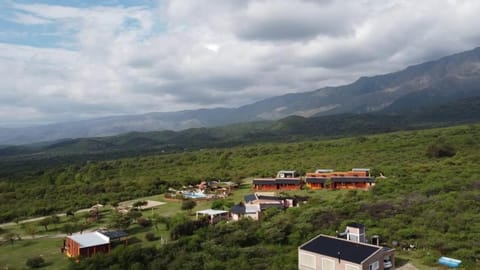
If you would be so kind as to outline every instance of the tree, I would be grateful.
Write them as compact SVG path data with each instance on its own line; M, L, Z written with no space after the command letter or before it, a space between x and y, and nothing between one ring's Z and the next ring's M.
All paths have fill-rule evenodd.
M451 157L455 155L456 151L454 147L447 143L443 138L439 138L437 141L427 147L427 156L428 156L432 158Z
M192 200L188 199L189 200L185 200L182 202L181 209L184 210L189 210L193 209L196 205L196 202Z
M44 227L46 232L48 231L48 224L49 226L52 222L52 221L51 217L47 217L39 221L39 225L40 225Z
M139 225L143 227L148 227L152 225L152 221L149 219L142 217L138 217L140 218L136 218L138 219L136 220Z
M141 212L138 210L132 209L127 215L130 219L135 220L141 217L142 217L142 212Z
M212 202L211 208L214 209L223 210L224 208L225 201L223 200L216 200Z
M145 239L148 241L154 241L155 239L156 238L154 233L150 232L149 232L145 234Z
M60 217L56 215L53 215L49 218L51 219L51 223L56 224L54 225L58 225L60 222Z
M62 231L68 235L74 234L72 233L76 231L76 226L74 224L70 223L66 223L66 225L65 223L62 229Z
M9 232L3 235L3 239L10 242L12 246L14 245L14 241L18 239L17 238L16 234L12 232Z
M116 210L119 205L119 202L118 201L114 201L110 203L112 207Z
M142 206L144 206L148 205L148 202L144 200L142 201L138 201L134 202L132 206L138 209L139 208Z
M36 228L35 224L30 223L25 225L24 229L27 234L32 236L32 238L35 238L35 236L37 232L37 226Z
M132 218L128 215L126 215L115 213L111 218L109 225L109 227L117 229L121 229L125 230L130 226L132 222Z
M39 256L35 256L37 257L34 257L27 259L26 264L28 267L33 269L35 268L39 268L43 266L45 262L43 258Z

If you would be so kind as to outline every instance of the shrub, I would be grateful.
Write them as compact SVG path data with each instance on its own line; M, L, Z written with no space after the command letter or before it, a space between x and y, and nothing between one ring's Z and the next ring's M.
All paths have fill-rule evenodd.
M26 264L29 268L39 268L43 266L45 262L43 258L39 256L35 256L37 257L34 257L27 259Z
M137 219L137 222L140 226L144 227L148 227L152 225L152 224L151 220L147 219L143 217L141 217Z
M440 140L430 145L427 149L427 156L432 157L430 158L450 157L454 156L456 153L456 151L453 146L450 145L442 140Z
M184 210L190 210L192 209L196 206L196 202L192 200L185 200L182 202L181 209Z
M211 208L214 209L223 210L224 208L225 201L223 200L216 200L212 202Z
M155 239L156 238L154 233L150 232L149 232L145 234L145 239L148 241L154 241Z

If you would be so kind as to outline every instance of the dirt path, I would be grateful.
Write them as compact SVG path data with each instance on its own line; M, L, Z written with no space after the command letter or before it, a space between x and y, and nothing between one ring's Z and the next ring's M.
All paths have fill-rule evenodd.
M396 267L397 270L418 270L418 268L416 268L413 264L409 263L406 263L406 264L400 267Z
M150 200L145 200L147 201L147 205L139 207L142 211L143 210L157 207L161 205L165 204L165 202L162 202ZM42 217L37 217L19 221L19 224L34 222L39 221L50 216L44 216ZM138 199L136 200L132 200L121 202L120 205L129 206L130 206L136 201L138 201ZM0 224L0 228L13 226L18 224L14 222L10 222L6 223ZM92 208L88 208L84 209L81 209L75 212L75 214L89 211ZM61 213L56 215L60 217L67 215L64 213Z
M63 238L67 236L67 234L63 233L59 233L57 234L35 235L35 237L33 237L30 235L21 235L21 239L23 240L30 239L34 239L53 238ZM93 232L97 230L97 228L93 228L84 230L83 231L82 233L86 233ZM74 234L79 234L79 232L75 232Z
M145 200L147 203L147 205L142 206L138 207L142 210L153 208L166 204L165 202L156 201L152 200ZM135 202L139 200L128 200L130 201L125 201L118 204L121 206L125 206L132 207Z
M51 216L50 214L49 216L37 217L19 221L18 225L19 224L34 222L39 221L47 217ZM17 225L15 222L10 222L6 223L0 224L0 227L7 227ZM85 208L87 209L82 209L75 212L76 213L80 213L89 211L92 208ZM61 213L56 215L60 217L67 215L64 213Z

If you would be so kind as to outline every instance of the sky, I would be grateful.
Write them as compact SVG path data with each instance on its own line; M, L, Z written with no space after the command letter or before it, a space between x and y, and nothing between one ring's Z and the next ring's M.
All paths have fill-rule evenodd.
M408 66L480 46L480 0L384 0L357 0L353 1L315 0L177 0L104 0L47 0L43 1L3 0L0 4L0 127L12 127L87 119L106 116L220 107L236 107L271 97L289 93L310 91L323 87L350 83L362 76L368 76L400 70Z

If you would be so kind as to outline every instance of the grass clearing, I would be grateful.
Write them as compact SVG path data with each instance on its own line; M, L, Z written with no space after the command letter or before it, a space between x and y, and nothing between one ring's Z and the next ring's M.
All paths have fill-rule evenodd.
M27 259L36 256L41 256L45 261L45 265L42 269L66 269L69 263L69 260L66 256L62 254L60 249L63 244L63 239L59 238L38 238L36 239L32 239L15 241L13 245L6 243L0 246L0 269L7 269L11 270L16 269L27 269L25 263Z

